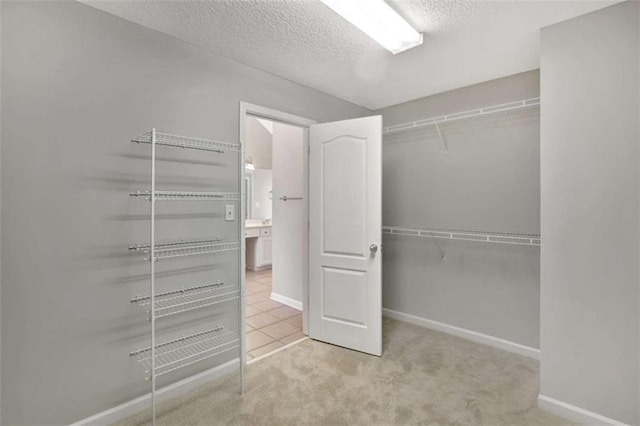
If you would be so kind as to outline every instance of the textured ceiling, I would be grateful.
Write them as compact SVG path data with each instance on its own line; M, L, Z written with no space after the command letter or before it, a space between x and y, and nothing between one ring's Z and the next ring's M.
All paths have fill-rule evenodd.
M620 0L545 1L515 0L388 0L390 4L418 30L425 33L423 45L394 56L320 2L315 0L80 0L84 3L142 25L208 49L251 66L371 109L377 109L421 97L537 68L539 64L539 28L616 3Z

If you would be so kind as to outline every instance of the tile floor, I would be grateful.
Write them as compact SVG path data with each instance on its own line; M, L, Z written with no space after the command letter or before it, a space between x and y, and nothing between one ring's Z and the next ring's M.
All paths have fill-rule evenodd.
M271 269L257 272L246 270L246 305L245 309L246 319L246 331L247 359L250 360L261 356L304 337L302 330L302 312L270 299L272 288L272 271Z

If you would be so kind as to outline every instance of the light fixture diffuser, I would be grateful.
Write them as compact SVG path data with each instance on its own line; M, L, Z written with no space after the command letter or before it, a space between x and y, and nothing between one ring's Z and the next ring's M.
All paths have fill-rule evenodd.
M423 40L423 35L417 31L383 0L321 0L323 3L391 52L396 54L422 44Z

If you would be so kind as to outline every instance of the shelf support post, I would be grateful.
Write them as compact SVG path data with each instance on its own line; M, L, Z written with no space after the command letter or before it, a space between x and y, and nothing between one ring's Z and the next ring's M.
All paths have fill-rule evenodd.
M245 253L246 249L245 228L245 213L247 208L245 200L245 168L244 164L245 160L244 128L242 120L241 123L240 136L238 157L239 170L238 174L240 199L238 203L239 208L238 217L239 221L238 226L239 256L239 266L238 277L240 290L239 305L239 326L240 334L239 338L240 356L240 395L244 395L244 388L246 360L245 303L246 290L245 269Z
M151 135L151 182L150 205L150 278L151 336L151 393L152 415L152 425L155 426L156 422L156 376L155 372L156 366L156 353L155 318L155 223L155 194L156 190L155 186L156 182L156 131L153 127Z

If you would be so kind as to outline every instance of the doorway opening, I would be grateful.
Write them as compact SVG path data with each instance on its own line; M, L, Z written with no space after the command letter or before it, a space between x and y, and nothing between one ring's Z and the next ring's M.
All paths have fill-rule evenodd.
M242 102L240 118L240 134L245 147L245 284L245 312L246 363L265 356L306 337L306 309L308 266L308 127L314 121Z

